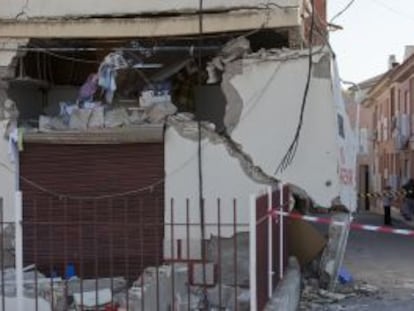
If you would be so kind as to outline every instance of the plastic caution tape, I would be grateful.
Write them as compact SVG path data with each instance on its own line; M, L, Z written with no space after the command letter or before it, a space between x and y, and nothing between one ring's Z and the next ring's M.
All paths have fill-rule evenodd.
M358 230L376 232L396 234L401 235L414 237L414 230L399 229L395 229L387 226L376 226L356 223L349 224L351 229ZM275 208L272 212L273 217L278 217L282 214L284 216L294 219L301 219L310 222L326 224L334 224L342 226L348 225L348 223L335 221L330 218L325 218L312 216L304 215L297 213L292 213L282 212Z
M369 192L364 193L360 193L359 192L358 197L363 198L382 198L386 196L390 196L394 198L403 197L408 194L410 193L414 193L414 191L398 190L394 191L392 191L376 192L369 193Z

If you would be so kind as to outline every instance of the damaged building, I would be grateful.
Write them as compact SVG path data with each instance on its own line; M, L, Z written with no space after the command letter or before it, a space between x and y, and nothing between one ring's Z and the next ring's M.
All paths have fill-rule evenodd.
M260 193L268 187L277 188L279 180L288 185L294 194L311 198L317 205L328 207L338 203L354 210L353 173L354 159L348 147L352 142L350 126L340 98L339 82L333 57L326 44L326 1L287 0L265 3L258 1L189 1L137 1L121 4L110 1L73 1L66 3L47 3L43 0L15 1L0 0L0 81L1 150L0 193L4 201L4 220L15 221L16 192L22 193L23 259L25 265L34 264L44 275L64 275L68 267L73 267L77 275L84 278L124 276L128 281L139 280L144 269L172 262L193 263L191 274L197 274L197 263L213 255L207 251L216 237L237 239L231 249L245 269L235 272L241 279L233 284L221 277L223 285L247 288L249 284L247 254L239 254L237 248L248 251L249 195ZM203 267L203 283L217 280L209 280ZM234 224L217 229L217 224Z

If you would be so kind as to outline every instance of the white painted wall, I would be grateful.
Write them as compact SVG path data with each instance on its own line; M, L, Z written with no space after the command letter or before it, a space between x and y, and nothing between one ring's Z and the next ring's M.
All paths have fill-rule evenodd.
M242 97L244 107L241 120L232 134L234 140L242 144L243 148L263 170L269 174L273 174L289 146L297 126L308 67L307 57L288 61L289 62L250 60L245 60L243 74L233 77L231 82ZM329 207L333 199L340 195L340 184L338 172L338 149L336 115L337 109L333 93L333 82L329 72L326 78L312 77L300 140L296 156L291 166L277 177L287 183L295 184L303 189L320 205ZM232 198L238 198L238 222L248 223L249 217L249 195L265 190L263 185L255 184L244 174L237 161L229 156L224 147L203 141L203 163L204 193L207 204L206 209L206 222L217 221L216 199L222 197L222 221L227 222L232 221ZM172 196L175 201L175 222L185 221L185 199L189 197L193 204L190 209L192 221L199 222L198 203L197 143L181 137L172 127L166 131L165 146L166 153L165 157L166 181L165 187L166 201L166 218L169 222L169 200ZM186 235L184 228L176 228L175 237L185 239ZM216 228L208 228L207 235L216 234ZM199 237L199 232L192 232L192 239ZM227 230L223 235L232 235L231 230ZM166 241L170 239L169 232L166 232Z
M10 158L8 145L8 141L3 138L7 124L7 121L0 121L0 186L0 195L3 199L4 209L4 221L14 221L14 198L16 186L15 169L15 163L12 163Z
M52 17L115 15L136 15L148 13L155 13L181 11L196 11L199 7L199 0L193 0L124 0L120 1L108 0L73 0L69 1L31 0L0 0L0 19L13 19L20 15L31 18ZM261 0L209 0L204 2L204 10L211 10L226 9L234 7L257 6L265 2ZM277 4L288 6L297 5L303 1L299 0L278 0Z

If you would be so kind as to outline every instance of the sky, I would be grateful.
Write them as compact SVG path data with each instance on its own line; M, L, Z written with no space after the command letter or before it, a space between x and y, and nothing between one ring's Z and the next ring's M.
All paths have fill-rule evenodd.
M342 26L344 30L339 30L330 33L330 41L333 49L336 53L341 79L357 83L386 71L388 67L388 57L392 54L396 55L398 63L402 61L406 45L414 45L414 0L355 0L354 4L336 20L332 23ZM328 20L348 4L351 0L327 0L328 4Z

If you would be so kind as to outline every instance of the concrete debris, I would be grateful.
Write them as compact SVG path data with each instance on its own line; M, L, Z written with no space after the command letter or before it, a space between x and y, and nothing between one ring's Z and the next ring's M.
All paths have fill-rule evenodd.
M95 310L97 305L99 309L106 306L110 304L112 300L112 293L110 289L102 289L104 290L85 291L82 293L74 293L74 303L78 309L84 310L88 310L94 308Z
M237 281L239 286L245 287L249 285L249 234L244 232L236 234L236 237L225 238L221 238L214 236L212 236L207 245L207 260L215 263L219 271L217 282L221 282L221 284L232 286L235 284L235 276L237 276ZM235 248L237 248L236 263L234 261ZM219 256L219 248L221 251L221 259Z
M49 302L41 298L35 299L25 297L23 300L23 310L28 310L47 311L51 311L52 309ZM15 297L5 297L4 301L5 305L5 306L4 310L3 310L2 305L2 303L0 303L0 311L7 311L13 310L17 310L17 298Z
M130 112L129 116L129 120L131 124L136 125L140 125L145 123L148 117L146 112L145 109L136 107L129 107L126 109Z
M35 297L35 278L37 278L39 284L44 284L46 281L50 283L50 279L45 277L44 275L39 272L33 271L26 271L23 276L24 278L24 293L26 297L33 298ZM16 288L16 272L14 268L10 268L3 271L4 284L5 294L6 297L12 297L16 296L17 289ZM0 284L1 287L1 281Z
M368 295L368 296L371 295L377 294L379 291L379 289L375 286L369 284L363 283L364 284L359 284L355 286L355 290L361 294Z
M160 104L155 104L151 106L147 113L148 113L148 119L150 123L155 124L161 123L164 122L167 116L175 114L177 112L177 108L174 104L170 103L158 103Z
M15 228L13 224L10 224L3 228L3 236L0 236L2 240L3 244L3 266L5 269L9 268L13 268L15 265Z
M68 127L61 118L57 117L41 116L39 118L39 130L42 132L48 132L54 130L64 130L68 129Z
M104 127L104 108L102 107L97 107L93 109L91 109L91 113L88 122L88 128L95 129Z
M8 98L7 98L4 103L3 106L3 118L8 119L10 119L17 120L19 115L19 111L18 111L16 103L12 100Z
M105 120L104 125L105 123L105 128L113 128L125 126L129 124L129 119L127 110L124 108L115 108L115 109L108 111L105 115Z
M60 311L68 310L68 308L72 306L77 310L76 302L77 296L80 300L83 292L83 298L90 299L95 294L97 288L99 292L105 293L105 296L99 297L99 303L102 303L101 298L109 296L106 294L111 288L114 290L110 293L114 298L115 303L115 296L127 289L127 281L122 277L117 277L112 279L108 278L101 278L97 280L91 279L81 280L75 277L67 281L63 281L56 278L53 282L53 286L50 280L39 287L39 295L47 301L53 304L53 310Z
M219 80L220 73L224 71L226 65L242 57L250 51L250 41L244 37L239 37L235 39L228 42L223 48L217 57L207 64L207 70L209 77L207 83L212 84L218 82Z
M319 295L322 297L329 299L331 299L335 301L339 301L343 300L348 297L347 296L343 294L337 293L333 293L323 289L320 289L319 291Z
M179 134L183 137L194 141L198 141L198 122L194 120L194 115L187 113L178 113L177 115L171 116L167 119L167 124L175 128ZM202 128L201 135L202 139L209 138L213 142L214 137L209 135L210 131L214 133L214 125L211 123L203 121L202 123Z
M322 306L326 305L330 305L338 303L346 299L354 296L353 294L349 295L333 293L329 292L325 290L316 290L306 286L302 293L302 296L300 304L300 310L306 311L313 310L321 310Z
M80 131L86 131L90 129L112 128L123 127L134 125L151 124L158 124L164 122L167 116L177 113L177 108L174 104L170 103L158 103L144 108L136 106L129 106L125 107L121 105L115 106L107 110L104 106L97 105L92 108L80 108L76 107L69 112L65 111L64 113L57 116L47 116L43 115L39 116L39 128L40 132L73 130Z
M12 132L14 128L17 128L17 123L19 115L19 112L16 103L12 100L8 98L6 98L3 104L3 114L2 119L4 119L8 120L7 126L6 129L4 136L8 137L11 132Z
M215 275L216 268L215 264L210 262L205 262L207 263L196 263L192 264L192 268L191 279L190 281L192 285L202 285L213 286L216 284ZM204 272L206 278L204 282Z
M343 310L347 310L344 305L346 300L366 296L377 296L379 292L378 288L374 286L365 283L349 284L338 286L337 290L335 293L319 288L318 283L313 279L304 280L304 286L299 310L308 311L319 311L324 310L328 311Z
M206 303L210 310L235 310L237 305L237 309L242 311L249 310L250 299L249 290L222 284L211 287L206 290L204 286L190 285L190 274L189 265L185 264L173 264L156 267L148 267L143 273L133 284L128 293L128 303L126 303L126 297L116 297L119 302L120 310L124 310L128 306L130 311L150 311L156 309L163 311L173 310L201 310ZM209 279L214 277L214 270L208 269L208 273ZM209 264L213 269L214 265ZM197 273L200 274L199 268Z
M377 296L379 292L377 287L361 282L355 282L352 278L347 282L342 283L342 282L335 287L335 292L320 287L327 284L322 281L325 276L326 271L331 271L327 268L333 269L327 263L329 261L325 261L325 270L322 271L317 268L321 266L321 260L320 256L304 267L304 273L300 306L299 310L308 311L333 311L348 310L346 305L347 305L349 299L360 299L361 297L372 296ZM335 233L339 239L342 235L338 227L338 230L334 230L334 232L330 232L332 239L332 234ZM337 239L335 243L339 243ZM332 258L329 262L333 262ZM326 250L324 254L326 255Z
M75 130L81 130L85 131L88 127L88 123L91 116L92 110L90 109L74 109L71 115L70 114L69 128Z
M230 286L222 285L224 286L217 286L213 288L208 289L207 294L208 299L210 308L220 310L249 310L250 306L250 291L246 289L237 288Z
M31 301L39 300L41 305L46 304L47 309L40 308L41 311L51 309L56 311L75 310L102 310L108 306L113 305L119 310L140 311L151 311L156 309L163 311L175 310L179 311L190 310L198 311L208 304L210 310L236 310L247 311L250 307L250 294L249 289L220 284L207 289L203 286L191 286L189 282L190 278L189 264L172 264L155 267L150 267L144 270L141 276L133 283L132 287L128 289L128 282L123 277L82 280L74 277L66 281L59 277L51 279L36 271L34 265L26 268L24 274L24 296ZM7 299L15 299L17 291L15 281L16 276L15 269L4 270L5 295ZM213 279L214 269L210 272Z
M129 300L128 302L129 310L134 311L154 310L155 306L157 306L159 310L164 311L171 310L173 302L177 297L183 304L188 303L188 295L189 291L188 278L188 265L175 264L174 265L155 267L148 267L143 273L134 283L132 287L129 291ZM198 302L194 302L194 297L189 297L193 299L194 304L198 304ZM126 308L126 305L121 305L121 307Z

